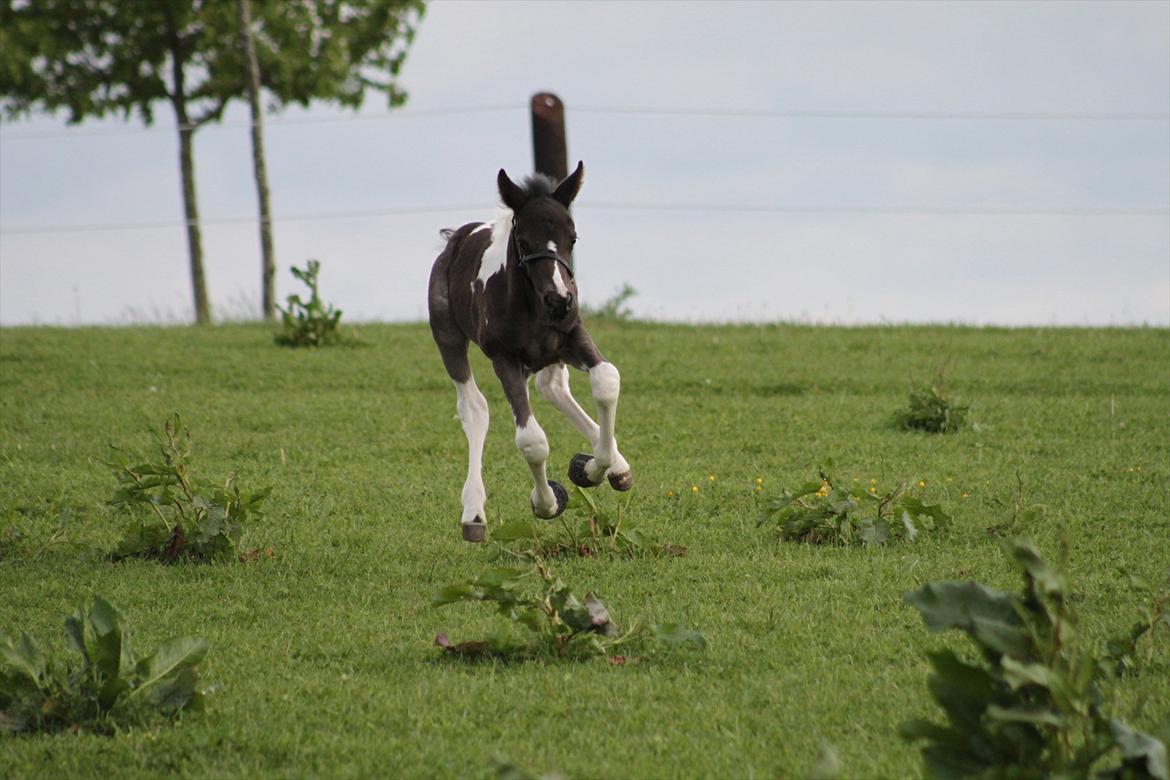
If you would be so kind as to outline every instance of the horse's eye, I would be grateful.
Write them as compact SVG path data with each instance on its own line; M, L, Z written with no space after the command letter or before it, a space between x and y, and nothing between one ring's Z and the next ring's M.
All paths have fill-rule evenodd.
M571 245L575 245L576 244L578 239L578 236L579 235L575 234L571 237L570 241Z

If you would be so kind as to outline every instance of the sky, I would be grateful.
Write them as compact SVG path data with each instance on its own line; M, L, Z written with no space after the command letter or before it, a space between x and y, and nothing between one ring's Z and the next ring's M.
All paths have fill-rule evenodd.
M405 108L390 112L377 92L357 114L322 105L268 117L265 138L274 213L279 297L301 290L288 267L320 259L322 295L353 321L425 320L427 274L440 246L438 229L493 217L496 171L503 166L516 179L532 171L528 101L535 92L554 91L566 104L569 158L585 161L585 183L576 207L578 281L584 303L598 305L629 283L634 316L669 321L928 322L1010 325L1170 325L1170 2L861 3L677 2L431 2L399 79L411 96ZM63 117L39 116L0 124L0 325L186 322L192 310L173 118L160 104L155 127L112 119L67 126ZM218 319L254 318L259 313L260 255L245 105L195 135L198 192L210 295Z

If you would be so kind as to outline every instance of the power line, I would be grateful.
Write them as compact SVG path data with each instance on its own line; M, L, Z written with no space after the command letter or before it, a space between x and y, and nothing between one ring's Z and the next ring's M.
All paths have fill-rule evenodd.
M1170 206L1156 207L1005 207L987 206L887 206L873 205L839 206L807 204L758 204L595 202L584 201L573 208L622 211L698 212L740 214L831 214L854 215L955 216L1016 216L1027 217L1064 216L1109 217L1113 216L1170 217ZM466 204L405 206L363 210L329 211L292 214L274 217L272 222L320 221L455 212L490 212L493 205L481 202ZM58 225L0 228L0 235L29 235L119 231L184 227L194 222L185 220L160 220L155 221ZM254 216L203 218L199 225L255 224L258 218Z
M1145 122L1170 122L1170 113L1164 112L1028 111L896 110L773 109L737 107L649 107L592 105L568 105L569 114L669 116L681 117L834 120L907 120L1092 122L1096 121ZM274 127L403 119L527 110L527 104L501 103L424 109L400 109L381 113L289 118L270 113L265 116L265 125ZM93 130L60 130L0 134L0 141L14 141L175 132L177 126L128 127ZM208 129L246 127L250 122L243 120L232 120L203 125Z
M105 223L7 228L0 227L0 235L20 235L97 232L185 227L193 224L206 225L255 224L259 218L255 216L204 218L197 220L166 220L133 222ZM483 203L474 204L435 206L428 205L384 208L378 209L304 213L272 217L271 222L292 222L392 216L431 213L470 211L489 211L492 207Z
M313 117L282 118L280 114L266 113L264 120L266 127L272 127L372 121L486 113L517 110L527 107L517 104L487 105L423 109L402 109L384 113L340 115ZM175 125L113 128L96 130L54 130L41 132L11 133L0 134L0 141L38 140L45 139L148 134L157 133L172 133L183 127L190 129L208 129L250 127L250 120L232 120L200 125Z
M647 107L615 107L582 105L567 107L573 113L716 117L814 119L915 120L1067 121L1170 121L1170 112L1068 112L1046 111L949 111L913 110L833 110L809 109L703 108Z
M586 203L574 207L616 210L663 211L682 211L728 213L860 214L901 215L1039 216L1170 216L1170 206L1156 207L1071 207L921 206L892 206L870 205L844 206L790 204L659 204L616 202Z

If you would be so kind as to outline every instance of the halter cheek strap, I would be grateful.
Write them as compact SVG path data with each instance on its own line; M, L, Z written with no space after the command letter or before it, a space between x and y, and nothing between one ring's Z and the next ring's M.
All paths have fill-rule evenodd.
M513 229L511 236L519 267L527 272L527 264L535 260L544 259L550 259L554 260L562 266L568 274L570 279L574 279L574 274L572 269L566 261L556 252L550 249L544 249L529 253L524 253L521 249L518 239Z

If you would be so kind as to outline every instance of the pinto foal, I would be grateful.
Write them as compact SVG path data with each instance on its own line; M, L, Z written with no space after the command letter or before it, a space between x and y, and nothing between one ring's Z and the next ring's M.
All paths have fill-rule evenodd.
M569 498L563 485L547 479L548 442L529 405L529 376L536 374L536 386L543 397L562 412L589 442L593 455L578 453L570 461L569 478L577 485L591 488L607 478L614 490L629 490L633 481L629 465L618 450L613 432L621 379L615 366L604 359L580 321L577 290L571 267L572 250L577 238L569 208L584 180L582 163L562 182L537 174L517 186L501 168L496 181L505 208L493 223L469 223L444 233L448 243L435 260L429 280L428 308L432 333L447 371L456 386L458 415L469 444L469 470L462 491L461 534L466 541L483 542L486 530L485 491L482 479L482 453L488 425L488 404L474 381L468 359L469 342L475 342L491 362L513 412L516 445L531 469L534 485L529 501L535 515L551 519L562 513ZM587 371L598 410L598 423L591 419L571 395L567 366Z

